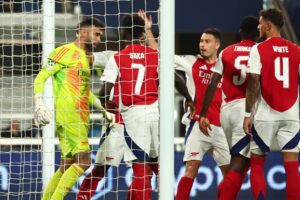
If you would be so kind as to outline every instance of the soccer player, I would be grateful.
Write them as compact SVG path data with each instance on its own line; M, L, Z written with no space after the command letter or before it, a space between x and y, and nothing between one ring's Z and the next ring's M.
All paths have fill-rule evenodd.
M124 137L124 130L122 117L118 111L119 107L119 85L118 81L114 84L113 101L108 101L106 104L108 110L113 110L118 113L115 114L116 118L116 123L113 128L107 130L105 134L101 137L100 145L96 157L96 162L95 166L90 174L88 174L81 185L77 200L89 200L94 194L96 190L98 183L104 176L107 170L112 166L118 167L122 158L130 153L128 146L125 142ZM151 15L147 16L143 10L139 10L137 14L145 21L145 26L146 40L147 44L153 48L158 48L158 45L155 40L152 31L152 20ZM102 64L107 62L107 55L108 55L112 52L105 52L93 53L91 58L94 66L105 66ZM185 95L187 94L185 84L183 88L181 80L176 79L176 85L181 88L180 91ZM158 174L158 165L152 162L150 166L157 176ZM194 105L190 102L186 103L186 107L191 107L192 110ZM106 80L106 73L101 77L100 81Z
M231 155L230 168L228 173L221 184L219 186L218 193L219 199L231 200L236 199L237 195L240 190L244 176L248 170L249 166L250 150L250 137L244 134L243 125L243 121L245 106L245 98L247 82L246 69L250 51L258 38L258 32L257 28L258 24L258 19L254 17L245 17L240 24L240 33L243 40L226 48L219 54L219 58L217 63L212 69L214 72L210 83L206 91L201 113L200 123L201 129L206 135L210 126L209 120L206 118L208 109L217 87L223 76L222 94L223 92L223 101L221 109L221 124L226 136Z
M124 127L122 117L118 111L119 101L119 92L118 83L116 83L114 87L113 101L109 104L115 106L110 109L115 111L115 123L113 127L107 128L105 132L101 137L99 144L99 148L96 155L95 165L91 172L86 176L81 185L77 198L77 200L90 200L95 193L99 182L105 175L107 171L111 166L118 167L126 152L130 152L129 147L126 145L124 135Z
M149 47L143 45L145 38L145 21L137 14L126 15L122 21L122 39L128 44L125 48L114 55L109 61L103 73L105 84L101 92L101 97L107 97L119 76L119 80L122 108L121 112L125 125L124 132L126 143L131 150L130 155L124 157L125 163L132 164L133 172L133 180L131 185L127 194L127 199L138 200L147 200L151 199L151 190L150 183L152 171L158 174L158 169L157 164L151 165L152 162L156 163L158 156L159 139L158 126L159 115L158 108L158 51Z
M244 119L244 129L247 135L252 135L254 142L251 142L251 161L256 159L255 164L251 164L251 171L250 180L255 199L266 199L266 182L264 178L264 172L263 168L266 155L270 150L270 146L273 140L277 141L282 152L285 171L286 171L286 200L300 200L300 192L299 187L300 183L299 174L299 165L298 158L300 146L299 141L300 137L299 126L299 80L300 50L296 45L282 38L280 34L280 31L284 24L284 19L282 13L276 9L262 10L259 14L259 28L260 37L267 39L263 42L256 45L251 49L247 72L249 77L246 93L246 111ZM251 115L254 115L253 128L252 125Z
M89 113L89 105L91 104L102 111L105 115L106 119L113 121L113 116L105 111L102 106L100 100L96 98L89 88L90 74L90 67L86 52L92 51L100 43L104 26L102 22L92 18L88 18L77 25L77 39L73 42L59 47L52 51L48 57L45 64L35 79L34 83L35 105L35 120L38 125L45 125L49 123L51 115L48 109L44 104L42 96L45 82L51 75L53 77L54 97L56 112L55 111L56 125L56 133L59 139L61 150L61 163L59 168L55 173L44 191L43 200L49 199L58 200L63 199L78 179L90 165L91 161L89 155L90 148L88 141Z
M122 118L119 112L119 86L117 82L114 86L113 94L110 95L110 99L107 103L106 107L107 111L108 109L115 114L115 123L113 127L106 129L105 133L101 137L98 150L96 155L96 159L94 167L90 173L86 176L81 185L77 196L77 200L90 200L95 193L99 182L105 175L108 169L112 166L118 167L124 155L124 152L129 151L129 149L125 143L124 134L124 127ZM104 67L109 59L115 52L111 51L107 51L103 52L96 52L92 54L91 59L94 67L99 66ZM103 76L99 79L102 81Z
M217 52L220 46L221 40L221 35L220 31L214 28L207 28L201 36L199 45L200 51L200 56L175 56L175 69L185 72L187 79L187 86L196 106L196 115L191 116L192 120L188 119L190 114L188 111L183 117L183 121L187 126L185 140L186 147L184 155L184 162L186 162L186 168L185 175L180 179L177 190L176 200L188 200L193 183L198 173L198 169L200 166L205 153L211 153L215 161L216 161L222 172L223 176L227 173L230 156L228 147L225 135L220 125L220 109L222 100L221 97L221 83L220 81L216 96L214 97L212 105L209 110L208 117L212 124L212 130L209 135L204 135L204 133L200 131L199 124L199 115L201 110L205 92L210 81L212 73L211 69L216 64L217 58Z

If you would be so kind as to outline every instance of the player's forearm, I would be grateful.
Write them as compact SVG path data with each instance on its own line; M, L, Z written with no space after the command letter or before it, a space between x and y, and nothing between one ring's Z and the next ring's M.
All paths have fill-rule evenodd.
M34 82L34 94L39 94L43 93L44 89L44 87L46 80L52 75L50 74L43 68L39 73L35 79Z
M146 29L146 42L151 48L158 49L159 46L153 34L152 29Z
M176 73L175 74L175 87L180 94L188 100L191 100L192 102L192 99L189 93L185 83L183 79Z
M93 92L91 91L90 90L89 97L89 103L90 105L94 105L94 103L97 98Z
M208 111L208 109L215 94L215 92L220 81L222 76L221 75L217 73L213 73L211 80L211 82L209 84L205 93L204 99L201 112L200 111L200 116L201 116L205 117Z
M90 91L89 96L89 104L93 106L99 110L99 111L104 112L105 112L105 110L102 105L101 101L98 99L94 93Z
M247 87L246 92L246 111L247 113L251 113L254 106L257 100L259 93L260 80L260 76L257 74L255 74L249 73L249 78Z
M109 100L111 89L113 88L114 84L106 82L104 82L104 84L102 88L100 89L99 93L99 97L102 104L102 105L106 105L104 104Z

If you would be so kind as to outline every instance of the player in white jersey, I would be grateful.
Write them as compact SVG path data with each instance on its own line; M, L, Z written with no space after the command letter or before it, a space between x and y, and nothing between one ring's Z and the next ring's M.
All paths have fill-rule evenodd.
M230 168L228 173L221 184L219 185L218 192L219 199L236 199L238 193L241 187L243 179L249 167L250 149L250 137L244 134L243 125L243 119L245 107L245 98L247 82L246 69L250 51L255 42L258 38L258 32L257 28L258 24L258 19L254 17L246 17L241 21L240 30L242 41L234 44L226 48L219 54L219 58L217 63L213 68L214 74L206 92L200 116L201 116L200 123L201 129L204 133L208 133L209 121L206 117L210 102L213 97L218 84L223 76L222 94L223 92L223 100L221 110L221 124L226 136L231 155Z
M199 46L201 56L175 56L175 69L185 72L187 79L187 85L190 94L193 98L196 108L196 114L191 117L188 111L183 117L183 122L187 126L186 128L185 143L186 145L184 157L184 162L186 162L186 168L185 175L180 179L177 190L176 200L188 200L190 196L190 192L195 178L197 177L198 171L205 153L210 153L220 168L224 176L227 172L230 159L229 151L224 132L220 125L221 90L219 84L218 94L214 99L213 104L209 111L209 118L213 125L213 129L209 137L208 137L201 132L199 126L199 117L205 92L212 73L211 69L215 64L217 60L217 53L221 40L221 33L216 28L209 28L205 30L201 36Z
M246 111L244 121L244 129L246 133L252 136L255 142L251 143L251 156L261 160L260 164L251 167L251 185L253 188L255 199L265 199L266 195L266 185L263 168L266 155L270 150L270 146L273 140L277 141L283 156L284 166L286 173L286 200L299 200L300 194L299 164L298 159L300 146L299 143L300 136L299 127L299 80L300 52L298 47L285 39L281 38L280 31L284 23L284 19L282 14L279 10L273 9L268 9L260 12L259 24L258 29L262 38L267 38L264 42L256 45L251 49L248 65L248 70L249 80L246 95ZM253 127L252 129L251 112L254 116Z

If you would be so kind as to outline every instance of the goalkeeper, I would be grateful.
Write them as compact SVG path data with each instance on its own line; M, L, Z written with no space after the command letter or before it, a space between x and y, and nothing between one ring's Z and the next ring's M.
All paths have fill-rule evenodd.
M60 167L55 173L44 191L43 200L62 200L77 181L77 180L91 164L91 160L89 156L90 147L88 141L88 129L90 120L89 116L90 112L89 107L90 104L101 110L110 125L114 124L114 116L103 109L100 102L90 90L89 86L90 76L90 68L89 61L86 54L90 52L99 45L104 31L104 26L102 22L92 18L88 18L78 24L76 32L77 37L74 42L59 47L51 52L42 69L37 76L34 82L35 106L35 111L34 116L36 124L43 126L49 123L51 117L51 113L43 103L42 95L45 82L51 75L53 79L54 97L55 105L56 133L59 138L61 153L61 162Z

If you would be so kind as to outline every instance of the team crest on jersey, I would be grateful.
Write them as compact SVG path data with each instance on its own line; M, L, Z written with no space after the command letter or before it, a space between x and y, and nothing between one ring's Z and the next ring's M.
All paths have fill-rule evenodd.
M53 66L57 63L52 60L48 59L48 60L45 65L46 70L51 71L53 70Z

